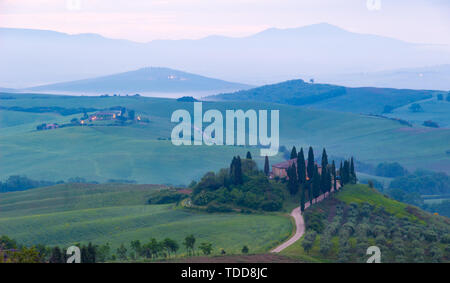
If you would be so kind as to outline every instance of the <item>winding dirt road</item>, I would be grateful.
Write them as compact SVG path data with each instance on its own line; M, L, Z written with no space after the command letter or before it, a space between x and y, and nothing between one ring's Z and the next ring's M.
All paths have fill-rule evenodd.
M296 226L296 231L293 237L292 237L285 242L280 245L272 250L270 251L273 253L278 253L282 251L293 244L301 238L305 232L305 226L304 219L301 213L300 208L299 206L292 211L290 215L294 218ZM327 197L328 197L329 193L326 193L321 195L317 198L313 200L313 204L321 201ZM305 210L310 207L310 202L309 202L305 204Z

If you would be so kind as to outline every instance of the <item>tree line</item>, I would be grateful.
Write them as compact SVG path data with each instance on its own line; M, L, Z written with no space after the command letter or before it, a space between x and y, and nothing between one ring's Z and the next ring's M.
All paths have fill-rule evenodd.
M302 147L298 153L295 145L292 149L290 157L291 160L297 160L297 162L293 162L291 166L287 169L287 187L292 196L300 192L300 198L301 210L304 211L306 202L308 201L312 204L313 200L322 194L331 192L332 189L336 190L338 182L339 180L341 186L348 184L355 184L357 181L353 156L350 160L345 160L341 162L338 171L334 159L330 165L327 153L324 147L321 158L321 165L320 169L318 165L315 161L314 151L312 147L309 147L307 160Z
M156 260L165 259L169 259L177 255L180 250L180 244L175 240L169 238L159 241L152 237L148 242L144 243L139 240L132 240L129 245L121 244L114 252L109 243L101 245L95 245L90 242L86 245L76 244L80 249L81 257L81 263L96 263L114 261L124 262L129 261ZM4 262L17 263L66 263L70 255L65 254L67 249L58 246L50 247L42 245L27 247L19 245L15 240L5 236L0 236L0 263ZM185 237L181 245L185 248L187 256L197 256L201 253L206 256L211 255L214 251L212 243L206 242L202 242L196 247L197 239L192 234ZM250 250L245 244L242 249L242 254L247 254ZM220 254L225 255L226 251L220 248Z

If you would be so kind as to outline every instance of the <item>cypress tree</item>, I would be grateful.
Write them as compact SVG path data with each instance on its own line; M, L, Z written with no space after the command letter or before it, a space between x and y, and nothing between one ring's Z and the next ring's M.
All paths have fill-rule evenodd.
M301 189L301 193L300 204L301 211L302 213L305 209L305 200L306 202L305 195L305 189L303 185L302 185L300 189Z
M289 180L288 181L288 188L291 194L291 195L295 195L298 191L297 168L296 170L296 167L294 162L288 169L287 172Z
M307 182L308 192L309 202L310 200L310 205L312 205L313 200L314 196L313 198L312 187L312 180L311 180Z
M293 146L290 157L290 159L294 159L297 158L297 151L295 146Z
M320 196L321 186L321 177L318 171L318 167L316 166L315 166L313 177L313 182L312 180L313 186L313 194L314 198L316 198Z
M326 167L322 167L322 174L320 175L320 179L321 183L320 188L321 193L324 193L328 191L328 186L327 182L328 178L328 171Z
M252 155L251 155L250 151L248 151L246 157L246 159L250 159L251 160L252 159Z
M351 156L350 170L350 174L349 172L350 177L350 181L352 184L356 184L357 180L355 169L353 156L352 158Z
M336 171L336 167L334 159L332 162L332 166L331 168L332 172L331 172L333 179L333 188L336 192L337 188L337 182L336 178L337 176Z
M297 172L299 184L305 184L306 182L306 166L303 149L302 147L299 153L298 152L297 167Z
M345 185L349 183L350 179L350 168L349 161L347 160L344 161L343 170L342 179L343 185Z
M240 156L237 157L236 166L236 181L238 185L243 184L243 178L242 169L242 165Z
M266 176L269 176L270 172L269 161L267 154L265 158L264 172Z
M307 172L309 179L312 179L313 175L314 177L315 166L314 155L313 148L311 147L309 148L308 157Z
M326 168L328 165L328 158L327 153L325 148L323 149L322 158L322 165L321 163L322 168Z
M236 163L236 157L233 157L230 167L230 176L231 182L232 184L236 184L236 169L235 171Z

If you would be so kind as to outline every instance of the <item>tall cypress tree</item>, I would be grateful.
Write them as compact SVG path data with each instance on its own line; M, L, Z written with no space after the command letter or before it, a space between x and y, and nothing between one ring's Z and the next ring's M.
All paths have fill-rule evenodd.
M269 176L270 172L269 161L268 157L266 154L264 168L264 172L266 176Z
M356 184L357 180L355 169L353 156L352 158L351 156L350 170L350 174L349 172L350 178L350 183L355 184Z
M243 180L242 165L240 156L237 157L236 166L236 180L238 185L243 184Z
M250 159L251 160L252 159L252 155L251 155L250 151L248 151L246 157L246 159Z
M301 187L301 191L300 206L301 211L302 213L305 209L305 204L306 200L305 195L305 189L303 184Z
M328 166L328 158L327 153L325 148L323 150L322 157L322 161L321 165L323 169L324 168Z
M341 160L340 165L339 173L340 179L340 183L342 187L344 185L343 180L343 164Z
M320 189L321 193L324 193L328 191L328 187L327 182L328 176L327 167L322 167L322 172L320 176L321 186L320 184Z
M290 157L290 159L294 159L297 158L297 151L295 146L293 146Z
M311 206L313 201L314 196L313 198L312 185L312 180L309 180L306 184L308 188L308 195L310 203Z
M310 178L311 180L314 175L315 167L314 154L313 149L311 146L309 149L308 156L307 173L309 178Z
M337 178L335 161L333 159L331 169L332 170L331 174L333 179L332 178L333 182L333 188L336 192L337 188L337 180L336 180Z
M288 190L290 191L291 195L295 195L298 191L297 168L296 170L296 167L294 162L288 169L287 172L289 180L288 181Z
M318 171L318 167L316 166L315 165L314 171L312 185L313 183L313 194L314 198L316 198L320 196L321 186L321 177Z
M299 153L298 152L297 165L297 172L299 184L305 184L306 182L306 166L303 149L302 147Z

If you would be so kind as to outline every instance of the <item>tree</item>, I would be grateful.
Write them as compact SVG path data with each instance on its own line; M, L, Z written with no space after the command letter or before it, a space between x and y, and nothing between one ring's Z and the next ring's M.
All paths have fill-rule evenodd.
M246 159L252 159L252 155L251 155L250 151L248 151L246 157Z
M194 235L190 235L186 237L183 243L184 247L185 246L188 253L189 255L189 252L194 252L195 243L196 239L195 239Z
M230 176L231 180L234 185L239 185L243 183L242 167L242 163L240 157L239 155L237 158L235 157L234 156L230 167Z
M328 165L328 158L327 153L325 148L323 149L322 158L322 162L321 164L322 168L326 168Z
M450 92L448 93L446 98L447 102L450 102Z
M176 253L178 251L179 247L178 243L174 240L169 238L167 238L163 240L163 245L167 252L170 258L170 254L172 253Z
M134 121L135 119L135 111L133 110L128 110L128 119Z
M337 180L336 176L337 177L335 161L333 159L331 169L331 174L333 178L333 188L336 192L337 188Z
M309 254L309 252L312 248L314 244L317 235L316 231L312 230L306 232L305 237L302 242L302 246L305 251L305 252Z
M270 172L269 161L267 154L265 158L264 172L266 176L269 176Z
M142 246L140 240L134 240L130 242L130 246L133 251L134 251L135 255L136 259L137 258L142 255Z
M443 101L444 98L443 94L438 94L437 97L438 102L439 101Z
M297 158L297 151L295 146L293 146L290 157L290 159L294 159Z
M315 168L314 173L312 181L313 189L313 194L314 198L316 198L320 196L321 192L321 177L318 171L318 167L316 165Z
M248 254L249 250L249 249L245 244L242 249L242 253L244 254Z
M53 248L51 254L49 261L51 263L64 263L64 260L63 255L60 248L57 246Z
M315 169L315 164L313 148L311 146L309 149L308 156L307 173L309 178L311 179L313 177Z
M357 182L357 178L355 170L354 162L354 158L352 157L351 156L350 169L350 183L352 184L356 184Z
M305 195L305 190L304 185L302 185L301 192L300 204L301 212L303 213L305 209L305 204L306 200Z
M297 172L298 180L299 184L305 184L306 182L306 164L303 149L302 147L299 153L298 152L297 163Z
M294 162L288 169L287 171L288 179L288 189L291 194L291 195L295 195L298 191L298 185L299 187L297 176L297 170Z
M314 196L313 198L312 187L312 180L311 180L307 182L306 185L308 188L308 198L309 196L310 205L312 205L313 201Z
M207 243L205 242L200 244L199 249L204 253L202 254L207 255L211 254L212 250L212 245L211 243Z
M420 104L415 103L413 104L409 107L409 109L410 111L415 112L423 112L423 109Z
M95 263L96 261L96 247L90 242L89 241L87 248L88 263Z
M118 256L120 260L126 261L127 259L127 249L123 243L122 243L118 249L117 247L117 252L116 250Z

